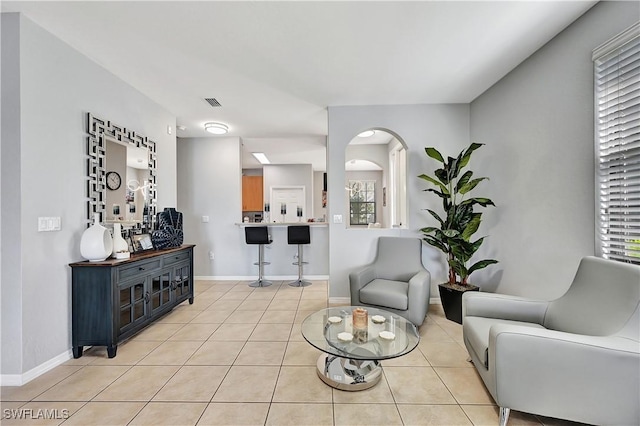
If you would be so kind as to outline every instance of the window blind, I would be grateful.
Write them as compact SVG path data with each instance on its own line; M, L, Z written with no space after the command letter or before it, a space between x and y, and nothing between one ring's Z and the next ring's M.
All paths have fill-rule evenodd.
M601 257L627 262L640 264L640 25L636 24L619 36L594 51L596 148L596 206L597 222L596 239L598 253Z

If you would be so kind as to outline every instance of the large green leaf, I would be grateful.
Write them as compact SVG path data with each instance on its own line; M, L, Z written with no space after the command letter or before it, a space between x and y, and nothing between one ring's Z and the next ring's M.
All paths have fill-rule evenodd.
M468 241L473 234L477 231L481 222L481 215L480 213L476 213L474 214L473 214L471 219L467 224L462 234L463 239L467 240Z
M473 172L471 171L467 171L459 178L455 188L456 192L460 192L460 189L464 187L470 179L473 174Z
M460 157L456 158L450 157L448 157L447 162L447 171L448 181L450 182L454 180L458 175L459 171L459 165L458 167Z
M443 227L445 223L443 219L435 212L433 210L427 209L428 212L440 223L441 227Z
M466 278L469 274L468 270L467 269L463 263L455 259L453 259L448 261L449 266L454 270L456 274L460 276L462 279Z
M465 150L461 160L461 167L463 167L467 165L470 159L472 153L477 149L484 145L485 144L473 143Z
M474 197L466 200L465 200L459 204L462 205L469 205L478 204L484 207L486 207L489 205L495 206L495 205L491 200L487 198Z
M474 179L466 183L461 187L459 188L458 192L461 194L465 194L469 192L475 188L478 184L484 180L488 180L488 178L484 177L480 178Z
M422 174L418 176L418 177L431 183L437 186L441 189L443 193L447 194L450 192L449 191L446 185L434 178L425 174Z
M434 173L439 180L445 185L449 184L450 180L449 177L448 168L442 168L434 171Z
M433 233L440 230L440 228L432 227L425 227L421 229L420 228L420 232L427 234Z
M443 231L443 233L444 235L449 238L453 238L459 236L460 234L461 233L457 230L453 229L447 229Z
M491 259L484 259L486 260L482 260L475 263L468 269L468 273L470 274L475 271L481 269L482 269L492 264L497 264L498 262L497 260Z
M428 192L432 192L438 195L440 198L447 199L449 198L449 195L443 193L439 191L432 188L431 188L423 190L423 191Z
M444 161L443 157L440 153L439 151L432 147L426 147L425 150L426 154L430 157L442 163L444 163Z
M448 253L448 249L445 244L441 241L431 236L425 236L424 235L423 240L430 245L435 247L445 253Z

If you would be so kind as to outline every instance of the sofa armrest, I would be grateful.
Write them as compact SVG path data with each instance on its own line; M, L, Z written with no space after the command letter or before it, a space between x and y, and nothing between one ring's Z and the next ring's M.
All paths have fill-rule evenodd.
M349 275L351 302L352 305L357 305L360 303L359 298L359 293L360 289L370 282L374 280L376 277L375 269L371 263L362 268L352 272Z
M489 370L494 375L496 403L500 406L533 413L543 413L548 416L570 419L597 424L640 424L640 409L638 403L640 399L640 343L636 340L613 336L589 336L508 324L497 324L491 327L489 337Z
M481 292L465 292L463 296L462 308L463 310L463 318L466 316L474 316L518 321L536 323L542 325L548 304L547 301L534 300L521 297L500 294Z

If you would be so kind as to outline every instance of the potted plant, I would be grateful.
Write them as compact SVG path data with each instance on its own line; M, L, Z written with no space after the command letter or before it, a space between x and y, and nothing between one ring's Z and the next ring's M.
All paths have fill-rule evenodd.
M436 220L439 226L422 228L423 240L442 251L447 257L448 265L448 282L438 286L445 315L448 319L462 324L461 298L465 291L478 291L479 287L469 284L469 275L475 271L496 263L495 259L484 259L469 265L471 258L484 242L484 236L472 242L472 237L480 226L482 213L474 210L476 206L480 207L495 206L491 199L470 196L470 192L480 183L489 178L483 177L473 178L473 172L469 170L462 173L469 161L473 152L484 144L474 143L459 153L457 157L448 157L446 161L439 151L432 147L425 148L426 155L442 164L434 173L435 178L422 173L421 178L436 187L424 190L433 193L442 199L444 218L431 209L426 209Z

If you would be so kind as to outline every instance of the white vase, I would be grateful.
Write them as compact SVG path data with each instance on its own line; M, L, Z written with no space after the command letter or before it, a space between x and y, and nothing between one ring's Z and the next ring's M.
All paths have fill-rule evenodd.
M113 241L108 229L102 226L99 222L99 213L94 213L94 223L84 231L81 240L80 247L81 255L86 259L93 262L103 261L111 255L113 247Z
M121 252L128 252L128 245L126 241L122 236L122 231L120 223L114 223L113 236L113 242L112 257L117 258L116 253Z

